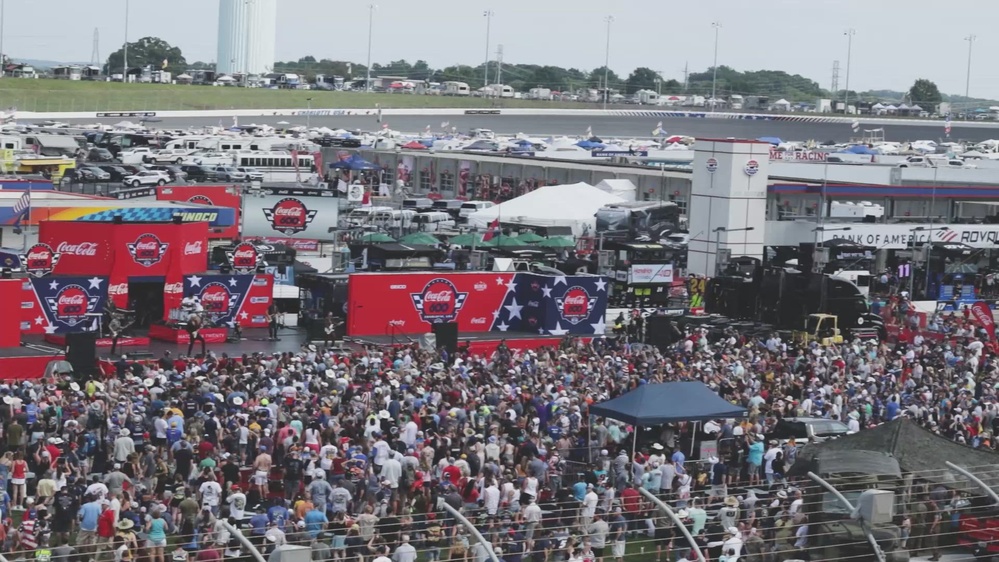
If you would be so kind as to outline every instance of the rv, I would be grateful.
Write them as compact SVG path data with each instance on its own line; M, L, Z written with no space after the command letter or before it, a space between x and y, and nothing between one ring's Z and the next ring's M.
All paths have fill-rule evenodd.
M595 214L597 233L610 237L621 237L636 238L643 236L658 239L680 230L682 221L678 207L674 202L640 201L634 202L614 203L602 206Z
M450 81L444 83L443 95L450 96L466 96L470 95L470 90L467 83L461 82Z
M659 96L655 91L643 89L644 90L639 90L636 94L638 103L644 105L658 105L659 101Z
M530 99L541 100L550 100L552 96L551 90L547 88L539 88L533 88L529 90L528 96Z
M514 98L515 94L513 88L507 85L501 84L492 84L482 89L484 97Z
M735 110L742 110L744 106L744 99L742 95L734 94L729 96L729 105L730 109Z

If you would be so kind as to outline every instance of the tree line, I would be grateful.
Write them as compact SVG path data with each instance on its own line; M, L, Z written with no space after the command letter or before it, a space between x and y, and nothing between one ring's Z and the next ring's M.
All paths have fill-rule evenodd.
M674 95L711 95L715 74L711 67L701 72L691 72L681 79L666 77L649 67L638 67L624 77L601 66L592 70L546 65L502 63L502 82L517 91L524 92L537 87L560 91L573 92L585 89L599 89L607 85L611 90L630 95L644 89ZM812 102L820 98L842 99L845 92L830 92L810 78L777 70L740 71L720 64L717 70L716 94L722 99L735 94L784 98L790 101ZM425 60L410 61L399 59L385 64L373 63L372 76L392 76L415 81L437 82L454 81L466 82L473 88L496 82L500 71L495 61L490 63L487 75L485 63L432 68ZM156 69L163 68L177 74L189 69L212 69L214 64L202 62L188 63L179 48L157 37L145 37L129 44L129 66L136 67L149 65ZM363 79L368 71L364 64L305 56L297 60L275 62L274 73L297 73L309 82L318 74L343 76L347 79ZM945 98L932 81L920 77L907 92L849 92L850 99L874 101L891 98L885 94L894 94L911 104L917 103L929 110ZM108 56L105 72L120 72L123 62L123 48Z

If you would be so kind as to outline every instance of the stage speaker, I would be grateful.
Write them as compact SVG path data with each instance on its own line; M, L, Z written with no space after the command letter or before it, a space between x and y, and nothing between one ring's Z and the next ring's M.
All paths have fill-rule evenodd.
M653 315L646 318L645 333L645 342L660 349L667 347L673 343L678 339L673 323L673 318L666 316L661 316Z
M457 322L448 322L446 323L436 323L432 325L433 332L436 337L437 349L446 349L449 355L455 355L458 345L458 326Z
M75 376L89 377L97 373L97 357L96 350L97 332L77 332L66 334L66 341L67 349L66 358L73 368Z

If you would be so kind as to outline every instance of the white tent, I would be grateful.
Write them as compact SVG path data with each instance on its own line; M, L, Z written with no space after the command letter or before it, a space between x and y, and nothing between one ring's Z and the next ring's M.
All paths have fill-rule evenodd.
M596 185L596 188L606 192L617 196L626 201L636 201L636 196L637 188L630 180L624 179L605 179Z
M468 224L473 227L484 228L498 218L501 223L541 226L570 226L576 236L582 235L584 231L595 232L595 212L606 204L623 202L622 198L585 183L567 185L544 186L526 194L496 206L475 212L468 217Z

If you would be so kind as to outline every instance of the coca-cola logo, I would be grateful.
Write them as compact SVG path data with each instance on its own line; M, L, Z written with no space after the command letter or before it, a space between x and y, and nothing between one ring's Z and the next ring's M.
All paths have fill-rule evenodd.
M39 243L30 247L25 254L21 256L21 261L25 272L34 277L42 277L51 274L54 270L60 258L60 254L53 250L50 245L43 243Z
M193 242L189 242L185 244L184 255L198 255L203 253L203 242L199 240Z
M487 319L484 317L475 317L470 320L471 325L483 325L487 323Z
M589 295L585 289L579 286L573 286L568 288L563 295L555 299L557 307L563 319L571 324L575 325L588 319L596 303L595 299Z
M443 278L437 278L428 282L421 293L411 293L412 302L423 321L430 323L437 323L450 322L454 320L464 305L468 295L468 292L459 292L452 282Z
M244 242L235 247L233 251L230 259L233 270L238 273L250 273L255 271L259 263L259 256L256 248L252 243Z
M228 319L233 315L235 307L239 300L239 295L232 293L226 285L220 282L214 281L207 284L203 287L198 295L205 314L215 323Z
M178 282L179 283L166 283L164 286L164 294L181 294L183 291L183 284Z
M305 231L316 216L317 210L309 210L301 200L291 197L280 199L271 209L263 209L264 216L271 224L272 228L287 235L293 235Z
M90 295L84 287L76 283L66 285L57 291L54 296L46 297L45 302L49 312L55 321L59 322L69 327L75 327L88 320L88 315L95 312L100 297ZM54 280L51 287L58 287Z
M123 296L128 294L128 283L119 283L117 284L111 284L108 289L108 294L111 296Z
M488 287L489 286L485 283L480 281L473 285L473 287L476 291L481 292L485 291Z
M126 244L129 252L135 262L145 267L150 267L162 261L170 244L163 242L155 235L150 233L146 233L139 236L134 242Z
M63 255L69 255L85 257L95 257L97 254L98 244L93 242L83 242L76 244L70 244L62 241L56 248L56 252Z

